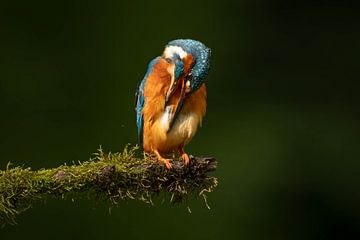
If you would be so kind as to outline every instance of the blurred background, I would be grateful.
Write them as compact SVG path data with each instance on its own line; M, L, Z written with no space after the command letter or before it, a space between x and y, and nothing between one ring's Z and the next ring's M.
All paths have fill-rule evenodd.
M35 169L55 167L65 162L87 160L101 144L106 151L121 151L127 143L137 143L134 106L134 93L138 81L142 79L149 61L160 54L168 41L179 38L193 38L201 41L212 49L212 69L207 79L208 99L208 111L202 127L187 149L189 153L200 156L215 156L219 162L218 170L213 173L220 181L218 188L207 197L212 210L207 210L201 198L193 198L188 202L193 214L187 212L187 204L174 206L158 201L155 207L134 201L121 202L109 216L107 203L94 203L86 198L74 202L58 199L48 199L46 204L39 203L18 218L18 225L0 228L0 239L243 239L346 239L360 234L360 128L359 63L360 47L359 12L354 4L344 1L227 1L84 1L15 1L3 0L0 9L0 168L4 169L8 161Z

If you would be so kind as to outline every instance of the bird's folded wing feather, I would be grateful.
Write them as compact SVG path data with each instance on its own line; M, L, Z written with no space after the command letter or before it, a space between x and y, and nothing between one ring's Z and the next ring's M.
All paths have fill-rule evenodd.
M145 100L144 93L145 89L146 81L148 77L152 71L153 67L157 62L159 60L159 56L150 62L148 66L147 71L142 81L139 82L135 95L135 102L136 118L137 130L139 142L142 146L143 142L143 115L142 111L144 106Z

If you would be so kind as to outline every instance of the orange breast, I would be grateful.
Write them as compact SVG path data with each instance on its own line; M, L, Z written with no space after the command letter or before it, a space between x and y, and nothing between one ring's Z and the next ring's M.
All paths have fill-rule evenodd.
M206 105L207 107L206 100L206 88L205 84L201 84L203 85L196 91L187 97L182 110L181 112L184 114L191 112L193 112L197 114L197 115L202 117L205 116L206 110Z
M158 142L158 147L159 151L167 153L168 152L172 152L177 150L179 146L183 147L189 143L196 133L197 129L201 125L203 116L205 115L206 109L206 89L204 83L201 88L197 91L188 96L184 101L183 107L174 124L169 132L166 132L165 138L160 139L163 141ZM168 130L168 124L163 122L161 118L160 125L156 131L160 133L159 135L163 136L163 129ZM162 116L162 118L166 118L166 116Z

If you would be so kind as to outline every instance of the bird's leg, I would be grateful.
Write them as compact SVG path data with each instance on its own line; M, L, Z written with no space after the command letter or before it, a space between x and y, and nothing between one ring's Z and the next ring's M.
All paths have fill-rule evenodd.
M154 152L156 155L159 161L164 163L167 169L169 170L173 167L172 166L170 162L170 159L163 158L157 150L154 150Z
M180 146L178 149L179 152L181 156L184 161L184 165L188 165L190 160L190 159L187 153L184 152L183 147L184 146Z

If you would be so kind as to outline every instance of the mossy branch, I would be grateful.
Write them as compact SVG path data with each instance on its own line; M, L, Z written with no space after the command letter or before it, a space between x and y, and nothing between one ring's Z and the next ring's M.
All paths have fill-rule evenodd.
M184 200L191 194L201 195L206 200L205 193L210 192L217 186L217 178L205 174L216 169L217 161L212 158L202 158L192 157L189 166L184 166L182 161L173 161L173 167L171 171L166 170L157 160L149 156L144 160L136 157L136 147L130 149L126 148L122 153L111 153L105 154L102 149L90 160L69 166L65 165L56 168L33 171L29 168L13 167L8 165L6 170L0 172L0 224L15 223L16 216L30 207L36 201L51 196L59 196L63 197L69 194L77 196L77 194L86 192L90 196L96 199L109 199L114 204L123 199L137 199L152 204L152 198L163 191L171 194L170 202L180 202Z

